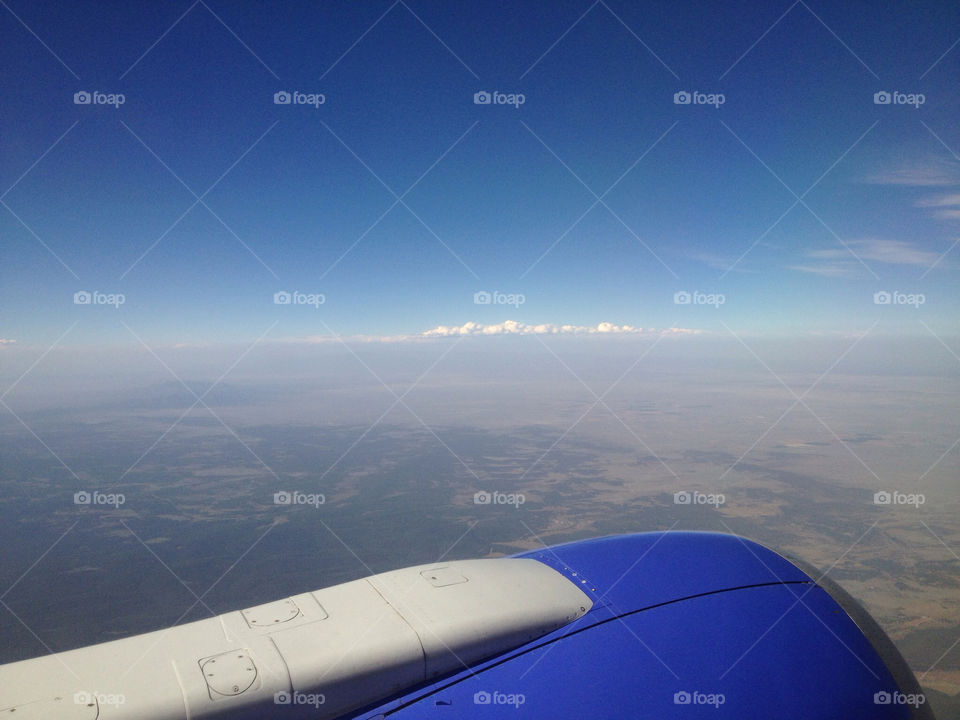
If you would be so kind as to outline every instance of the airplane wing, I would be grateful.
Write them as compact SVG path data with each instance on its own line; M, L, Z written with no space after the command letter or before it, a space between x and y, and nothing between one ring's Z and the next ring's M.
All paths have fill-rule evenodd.
M156 632L0 666L0 718L167 720L210 718L412 719L561 718L933 718L911 670L875 621L839 587L757 543L736 536L692 531L615 536L560 545L505 558L443 562L402 569Z

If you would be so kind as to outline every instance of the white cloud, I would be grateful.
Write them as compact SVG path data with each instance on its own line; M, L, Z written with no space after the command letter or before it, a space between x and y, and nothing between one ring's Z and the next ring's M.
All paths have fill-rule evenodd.
M924 198L914 204L919 207L936 208L933 212L934 217L941 219L952 220L960 219L960 194L954 193Z
M939 253L923 250L908 242L896 240L870 238L847 242L856 254L865 260L872 260L889 264L930 266L939 258Z
M0 337L0 346L5 345L15 344L18 342L14 339L4 338Z
M866 182L875 184L920 187L955 187L960 185L960 163L950 160L932 158L923 162L883 171L867 177ZM935 218L945 220L960 220L960 193L954 192L921 198L913 203L914 207L934 208L931 214Z
M611 334L635 334L644 332L643 328L626 325L618 325L608 322L601 322L596 326L558 325L551 323L533 325L511 320L496 324L483 324L470 321L459 326L438 326L422 333L424 337L510 335L533 335L546 334L553 335L562 334L566 335Z
M388 342L421 341L435 338L468 336L473 337L533 335L591 336L640 335L696 335L704 332L698 329L672 327L661 330L602 322L594 326L546 323L538 324L530 324L512 320L507 320L501 323L487 324L469 321L460 325L440 325L417 334L383 335L360 335L342 336L342 340L352 342ZM286 342L322 343L339 342L338 337L331 335L314 335L303 337L287 338Z
M931 268L942 256L936 252L920 249L915 244L898 240L868 238L847 241L849 249L842 247L808 251L805 256L813 262L805 264L788 266L789 269L835 277L855 274L864 268L858 260L865 263L876 262L892 265L912 265Z
M915 162L886 170L867 176L864 181L873 184L928 187L929 186L944 186L960 184L960 166L956 162L935 158L931 158L921 162Z
M953 193L955 194L942 195L923 199L915 203L917 206L924 207L939 207L960 206L960 194Z
M827 277L841 277L851 275L854 268L849 265L834 263L836 264L810 265L792 265L786 267L788 269L815 274Z
M690 251L685 254L695 261L701 262L712 268L720 270L725 273L730 272L736 272L740 273L749 272L738 262L742 259L742 255L725 255L708 252L696 251ZM767 243L757 243L763 247L772 247Z

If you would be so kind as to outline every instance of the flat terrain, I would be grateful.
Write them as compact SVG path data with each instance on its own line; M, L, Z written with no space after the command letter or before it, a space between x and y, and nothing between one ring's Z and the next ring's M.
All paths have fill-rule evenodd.
M532 378L468 388L446 379L424 385L373 424L396 399L381 387L293 388L223 386L202 406L186 412L194 400L178 383L153 385L121 401L77 409L23 413L35 436L11 416L0 419L0 583L6 608L0 611L0 661L4 662L141 632L410 564L500 554L595 535L665 529L693 529L740 533L825 570L865 605L897 643L937 704L960 691L960 492L958 485L956 382L927 378L830 377L800 401L773 378L733 373L711 377L636 372L597 404L608 384ZM674 492L722 493L726 502L718 507L674 504ZM75 491L124 494L120 506L74 505ZM324 495L322 505L277 505L273 494L284 490ZM875 491L924 494L923 505L876 505ZM477 505L475 492L523 493L523 505ZM800 396L817 378L797 374L783 379Z

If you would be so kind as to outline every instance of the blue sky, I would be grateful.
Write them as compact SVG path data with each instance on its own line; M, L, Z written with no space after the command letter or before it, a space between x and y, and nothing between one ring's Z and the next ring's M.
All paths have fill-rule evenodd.
M785 3L704 4L583 2L457 4L430 2L313 3L280 11L271 3L99 3L94 7L6 0L0 10L3 109L0 126L0 338L26 346L132 343L214 343L329 335L406 337L440 326L552 326L698 329L710 333L956 335L960 289L960 136L959 8L933 3L879 10L869 4ZM278 290L323 296L323 305L275 305ZM323 105L274 104L275 92L323 94ZM74 104L75 92L122 93L124 104ZM522 106L474 103L481 91L524 95ZM80 291L123 295L123 305L73 303ZM722 105L675 103L676 92L723 95ZM499 291L509 304L475 304L474 293ZM904 103L876 104L874 94L886 91ZM889 305L875 302L877 292L891 293Z

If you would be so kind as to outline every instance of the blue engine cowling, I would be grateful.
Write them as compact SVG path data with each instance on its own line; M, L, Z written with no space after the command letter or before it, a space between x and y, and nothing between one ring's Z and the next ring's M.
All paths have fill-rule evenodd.
M873 619L843 590L814 571L749 540L731 535L695 532L657 532L599 538L527 552L516 556L535 559L558 571L593 599L594 605L584 617L548 635L449 676L411 690L349 717L356 718L598 718L712 718L883 719L934 718L908 665Z

